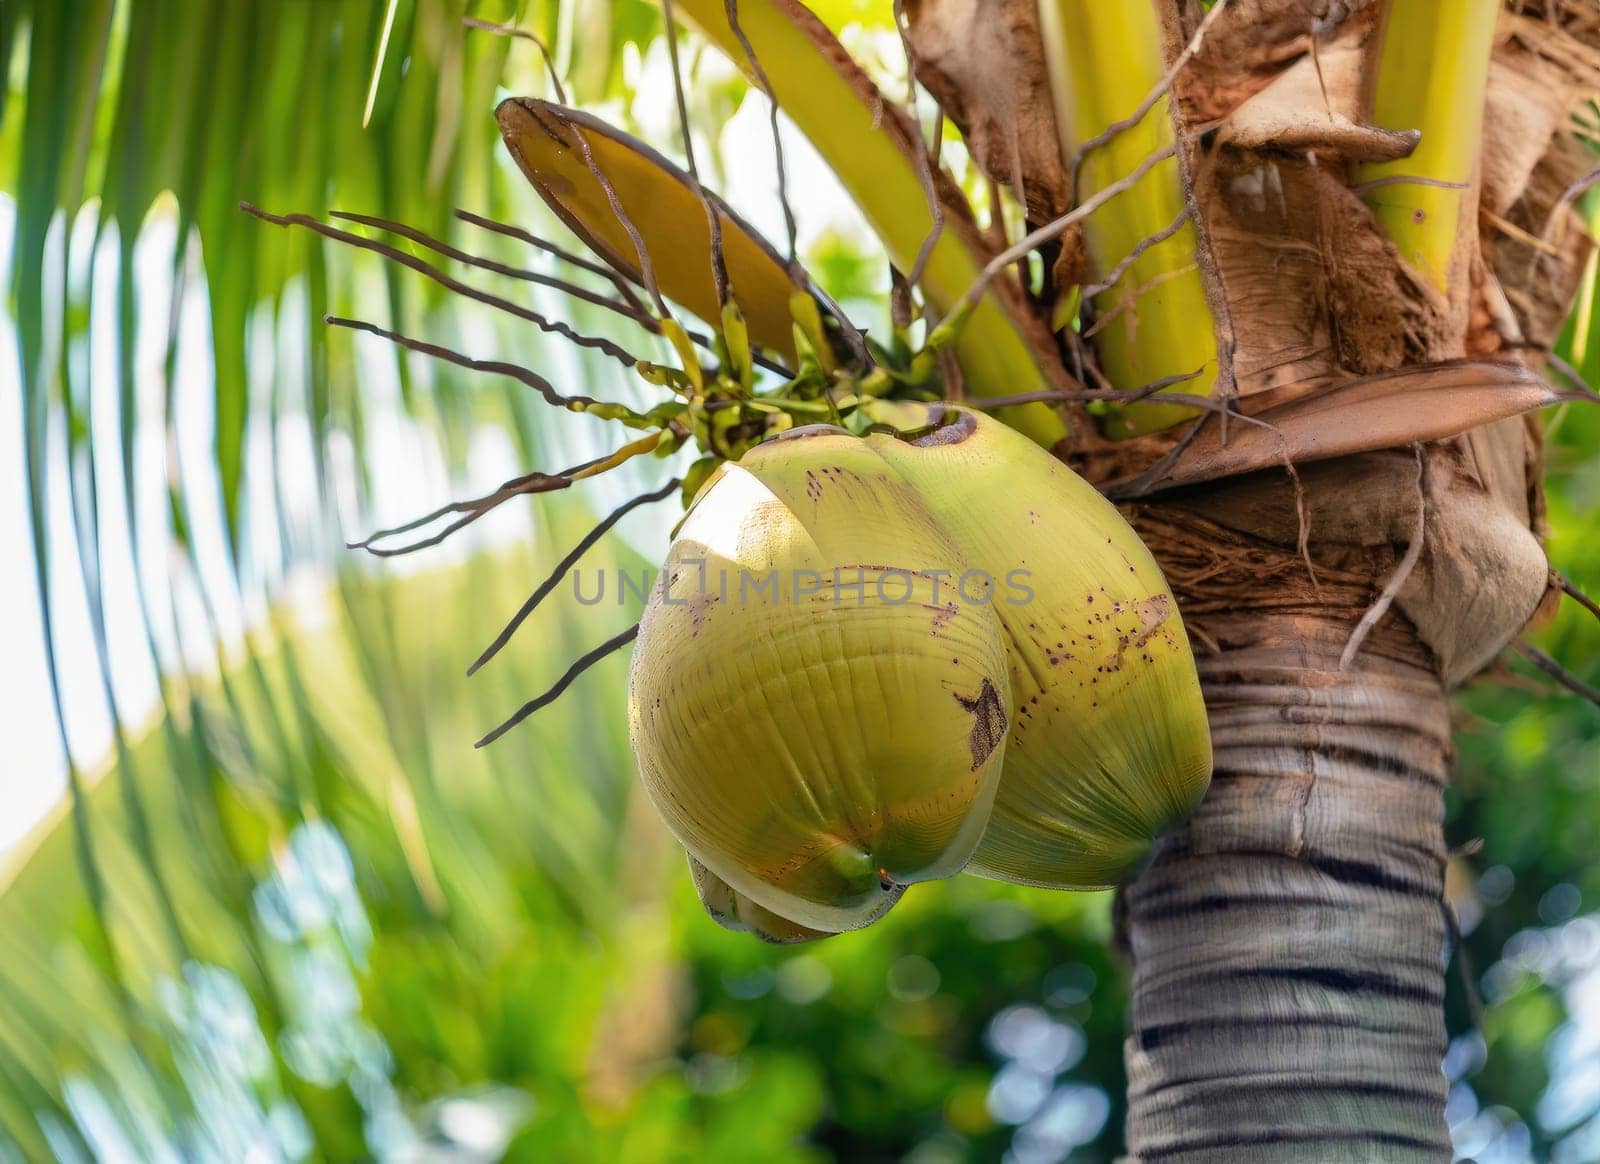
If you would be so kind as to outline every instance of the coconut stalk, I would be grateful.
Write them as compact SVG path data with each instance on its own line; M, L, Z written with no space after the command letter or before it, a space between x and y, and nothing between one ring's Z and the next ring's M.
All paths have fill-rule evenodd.
M1460 245L1462 230L1472 231L1484 103L1469 98L1485 91L1498 10L1494 4L1439 4L1426 0L1393 0L1377 34L1377 64L1371 111L1374 124L1394 130L1418 129L1421 138L1409 157L1364 164L1356 176L1376 217L1402 257L1443 294L1464 292L1471 280L1457 265L1471 256L1471 248ZM1429 45L1433 50L1419 55L1417 46Z
M926 147L907 117L884 96L810 10L795 0L744 0L730 7L725 0L676 0L675 9L773 97L816 148L848 191L900 270L918 273L917 284L934 310L948 312L974 284L991 256L953 183L921 153ZM969 313L954 346L968 391L977 398L1068 386L1043 329L1015 283L997 279ZM1067 433L1059 413L1034 403L1014 408L1003 418L1047 448L1056 445Z
M1168 55L1157 6L1145 0L1116 5L1093 4L1087 0L1045 0L1039 7L1041 36L1051 79L1062 155L1075 178L1073 189L1079 203L1135 171L1146 158L1163 158L1130 188L1083 223L1082 238L1091 284L1082 293L1091 309L1080 326L1092 336L1100 370L1115 387L1130 391L1155 381L1183 377L1180 390L1205 395L1216 385L1219 369L1215 323L1199 269L1199 241L1191 213L1174 130L1170 97L1162 90ZM1151 402L1113 409L1104 429L1114 438L1158 430L1191 417L1191 412Z

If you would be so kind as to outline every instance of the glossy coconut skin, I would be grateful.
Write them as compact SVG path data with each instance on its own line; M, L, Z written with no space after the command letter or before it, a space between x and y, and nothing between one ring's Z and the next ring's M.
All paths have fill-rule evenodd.
M815 425L758 446L736 464L724 464L703 487L677 533L643 618L630 677L630 734L645 789L670 828L693 857L737 894L804 928L832 933L868 924L890 907L909 883L953 875L967 865L989 820L1013 714L1004 635L993 605L959 601L948 580L968 569L964 556L913 488L864 441L841 430Z
M647 790L689 852L697 890L718 923L774 941L801 941L868 924L892 906L908 883L966 870L1003 880L1062 888L1104 888L1128 873L1161 830L1193 809L1209 783L1212 747L1194 663L1171 593L1157 565L1115 508L1065 466L1002 424L972 410L942 403L869 405L878 426L862 438L817 425L764 444L707 481L678 534L643 624L630 691L633 740ZM778 589L753 584L774 572Z
M831 936L830 932L810 929L761 906L743 894L739 893L690 855L688 859L693 886L708 914L723 928L752 935L771 944L785 945L796 944Z
M873 432L865 440L912 485L973 565L1003 581L995 608L1007 638L1014 716L1001 784L987 830L968 871L1009 881L1063 888L1096 888L1113 884L1141 858L1157 833L1192 810L1208 787L1212 761L1209 729L1193 657L1172 595L1158 565L1115 507L1071 470L1018 433L979 412L941 404L879 406L874 415L908 435Z

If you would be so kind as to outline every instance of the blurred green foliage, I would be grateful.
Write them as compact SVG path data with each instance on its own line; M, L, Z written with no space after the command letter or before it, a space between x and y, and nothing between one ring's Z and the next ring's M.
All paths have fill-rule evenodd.
M160 675L158 708L117 708L110 760L73 768L74 803L0 865L0 1158L242 1159L252 1146L266 1158L595 1160L1110 1161L1120 1148L1125 972L1111 945L1110 897L1025 891L967 879L917 889L881 925L805 948L777 949L717 929L700 911L675 848L639 799L623 735L623 661L606 662L500 746L476 752L470 742L635 612L558 593L502 657L469 683L462 668L604 505L576 492L529 505L533 532L401 569L359 559L336 544L392 492L394 463L371 452L393 428L436 444L460 493L493 487L484 433L502 433L520 464L548 467L602 447L594 425L540 415L522 390L360 346L320 325L325 311L387 320L621 391L545 337L460 309L431 287L237 213L240 198L277 210L363 209L402 220L511 261L530 258L449 221L455 204L555 232L499 156L490 108L504 91L547 92L536 49L461 26L465 15L539 30L578 102L627 107L626 77L661 26L653 5L340 0L218 5L195 0L13 0L1 5L0 187L14 200L12 306L21 354L35 570L46 617L78 602L96 631L99 667L112 669L105 577L139 587L137 641ZM1600 789L1600 715L1517 663L1463 699L1460 778L1450 798L1449 840L1483 846L1458 858L1452 879L1470 967L1452 985L1452 1116L1486 1159L1589 1158L1599 1089L1571 1087L1600 1033L1569 1018L1597 976L1595 835ZM136 459L142 433L173 440L185 420L177 297L141 295L134 246L160 225L176 226L170 272L206 303L209 475ZM1600 589L1600 417L1569 408L1550 420L1552 561L1582 586ZM1591 684L1600 683L1600 627L1569 603L1536 640ZM112 374L86 366L99 283L59 277L92 255L115 259ZM831 235L808 258L841 299L865 298L881 283L870 262ZM202 666L151 628L180 619L178 594L202 593L202 640L226 643ZM283 451L302 422L316 513L295 506ZM100 574L105 528L135 529L132 569ZM98 678L55 668L50 678L66 701L104 699ZM583 565L637 571L648 563L610 538ZM724 75L696 97L721 119L745 97ZM1575 333L1566 344L1590 381L1600 380L1600 346ZM133 501L157 472L167 502L155 518ZM829 19L882 18L888 5L832 4ZM249 632L229 634L222 612L243 599ZM207 544L223 546L224 583L208 576ZM156 369L138 367L139 343L154 335Z

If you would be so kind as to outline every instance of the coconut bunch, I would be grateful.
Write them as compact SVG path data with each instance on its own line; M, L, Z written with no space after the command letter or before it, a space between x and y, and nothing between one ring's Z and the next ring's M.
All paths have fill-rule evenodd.
M247 208L265 220L362 248L632 370L663 396L647 410L559 390L538 373L354 320L330 319L464 368L518 378L552 406L617 423L633 434L610 455L554 473L532 472L356 544L385 557L431 546L514 497L566 489L625 464L696 449L690 469L609 514L530 596L470 670L489 663L589 546L633 508L678 496L686 509L640 621L599 646L478 742L484 747L554 701L593 663L635 642L627 702L631 742L645 793L687 853L698 894L717 922L777 942L801 941L870 925L914 883L963 873L1061 889L1109 887L1136 864L1155 836L1196 804L1210 778L1210 741L1194 665L1172 595L1149 553L1115 508L1048 451L1066 430L1057 411L1031 399L1062 376L1036 312L1022 309L1010 264L959 214L932 233L898 287L895 328L884 341L861 333L802 267L791 234L787 259L698 181L645 144L565 104L517 97L496 110L506 146L533 187L591 254L573 254L516 226L458 211L471 226L525 242L566 261L573 280L522 270L375 217L336 213L341 225ZM648 332L670 358L651 360L470 283L424 255L561 289ZM900 112L871 97L856 111L905 136ZM954 402L971 387L992 398L997 385L1022 397L981 406ZM949 179L922 158L924 186L946 198ZM920 288L939 278L955 289L936 304Z
M1197 804L1210 775L1209 736L1193 660L1171 595L1154 561L1115 508L1062 464L995 419L951 404L872 403L859 410L870 426L809 425L785 431L717 469L692 502L643 617L630 675L629 728L643 783L660 814L689 853L702 900L720 923L775 941L796 941L867 925L890 908L910 884L968 871L1004 880L1065 888L1108 887L1137 862L1157 832Z

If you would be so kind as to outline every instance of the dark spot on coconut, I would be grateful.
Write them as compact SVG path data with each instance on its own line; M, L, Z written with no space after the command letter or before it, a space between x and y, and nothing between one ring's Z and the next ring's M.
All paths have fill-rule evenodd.
M977 697L969 699L957 693L954 697L964 710L973 716L973 724L968 737L972 757L971 771L978 770L1005 738L1009 726L1000 695L991 682L985 677Z
M695 594L691 594L688 599L688 608L691 619L691 637L698 637L702 630L710 609L716 602L716 596L702 592Z
M1166 623L1172 612L1172 600L1168 595L1158 594L1134 604L1141 621L1141 630L1133 640L1135 647L1143 647Z

